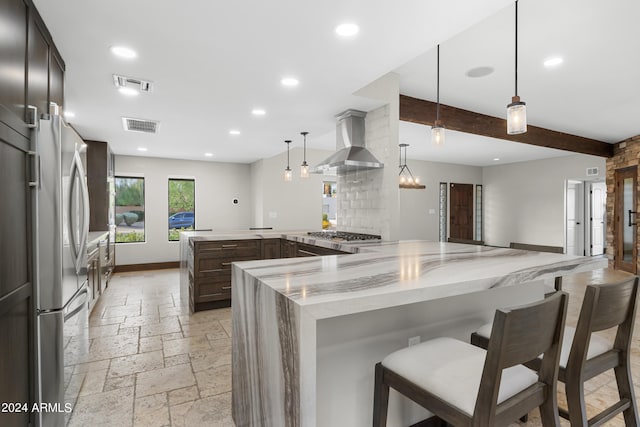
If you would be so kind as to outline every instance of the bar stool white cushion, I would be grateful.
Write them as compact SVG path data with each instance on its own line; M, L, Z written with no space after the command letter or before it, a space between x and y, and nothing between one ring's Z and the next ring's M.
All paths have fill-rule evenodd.
M382 361L382 365L408 380L460 409L469 415L473 415L486 355L486 351L480 348L452 338L444 337L426 341L420 344L402 349L390 354ZM501 403L519 392L536 383L538 379L537 373L521 365L516 365L503 371L497 403Z
M591 337L587 354L587 361L612 349L613 347L613 343L606 339L596 334L592 334ZM575 333L575 327L565 326L562 344L562 348L559 365L563 370L567 365L569 356ZM484 325L476 331L477 334L488 339L490 336L493 323L489 323Z

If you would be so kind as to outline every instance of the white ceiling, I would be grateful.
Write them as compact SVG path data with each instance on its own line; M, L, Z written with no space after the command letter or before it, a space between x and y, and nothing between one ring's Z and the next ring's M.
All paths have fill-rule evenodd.
M513 4L511 0L458 1L412 0L397 2L379 0L300 2L290 0L238 2L214 2L207 0L160 2L151 0L95 2L80 0L34 0L67 64L65 107L77 115L69 120L84 138L109 141L117 154L140 155L205 160L204 152L212 152L214 161L247 163L285 151L284 139L294 139L294 146L303 145L299 131L309 130L308 147L333 149L334 115L348 108L370 110L380 103L351 94L392 70L400 75L401 93L435 101L435 45L441 42L441 103L501 117L513 93ZM597 0L520 0L520 43L519 92L528 107L530 124L612 142L640 133L640 82L635 77L640 67L640 31L635 21L640 14L640 1L622 0L607 3ZM116 91L111 79L114 73L154 81L155 92L128 99ZM121 116L158 120L162 123L156 136L122 131ZM358 23L361 32L351 40L340 39L332 30L345 20ZM134 48L140 56L128 62L110 54L109 46L122 44ZM484 78L470 79L463 73L476 66L493 66L496 72ZM554 70L545 70L540 61L550 54L564 55L565 63ZM291 74L301 81L297 88L283 88L278 81ZM453 144L458 137L451 134L445 151L451 151L451 163L461 156ZM401 139L410 134L415 125L402 123ZM253 117L250 111L258 106L268 111L264 117ZM420 150L411 146L408 157L420 158ZM228 135L230 128L242 131L238 136ZM510 142L503 147L527 147ZM137 147L147 147L147 153L138 152ZM418 140L401 141L418 144Z

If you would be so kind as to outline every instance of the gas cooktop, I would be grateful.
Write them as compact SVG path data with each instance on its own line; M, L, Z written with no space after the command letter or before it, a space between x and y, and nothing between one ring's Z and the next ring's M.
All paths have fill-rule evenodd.
M381 235L374 235L358 233L347 232L341 231L320 231L318 232L308 232L308 235L313 237L318 238L329 240L340 241L350 241L381 240Z

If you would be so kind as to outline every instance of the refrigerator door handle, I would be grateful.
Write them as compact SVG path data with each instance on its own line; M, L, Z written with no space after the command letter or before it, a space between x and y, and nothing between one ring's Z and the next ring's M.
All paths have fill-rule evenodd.
M65 322L67 319L72 317L83 308L84 304L87 302L88 294L88 290L86 286L78 290L67 302L64 306L58 308L46 309L37 309L37 316L59 314L64 312L69 307L73 304L72 303L85 294L85 300L70 312L64 315Z
M86 249L89 225L89 204L88 191L81 159L78 151L75 151L70 173L69 198L68 213L69 211L68 221L69 233L71 244L71 250L76 272L80 273L82 267L81 263L83 262L81 255ZM73 204L73 193L75 186L76 178L80 184L80 188L82 201L82 206L81 233L79 241L76 243L73 226L73 215L71 215ZM78 249L75 244L79 245Z
M90 212L88 188L86 180L86 176L81 158L78 150L76 151L74 157L78 173L79 173L79 178L82 200L82 230L79 254L83 254L87 250L90 216ZM78 265L86 260L79 256L76 267L76 271L80 273L82 266Z
M82 310L86 308L88 297L88 291L87 287L83 287L64 307L70 306L72 302L76 300L82 296L85 296L81 303L76 306L73 310L68 313L64 315L64 321L67 321L78 313Z

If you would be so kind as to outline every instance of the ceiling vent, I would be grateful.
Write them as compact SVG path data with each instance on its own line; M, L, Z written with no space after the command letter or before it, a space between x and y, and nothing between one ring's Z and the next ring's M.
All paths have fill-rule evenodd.
M599 174L599 170L598 167L591 167L586 169L586 175L589 176L596 176Z
M125 131L137 132L150 133L154 134L157 133L159 122L151 120L122 117L123 127Z
M124 87L128 87L133 88L141 92L148 93L153 92L153 82L136 78L113 74L113 79L114 85L118 88Z

